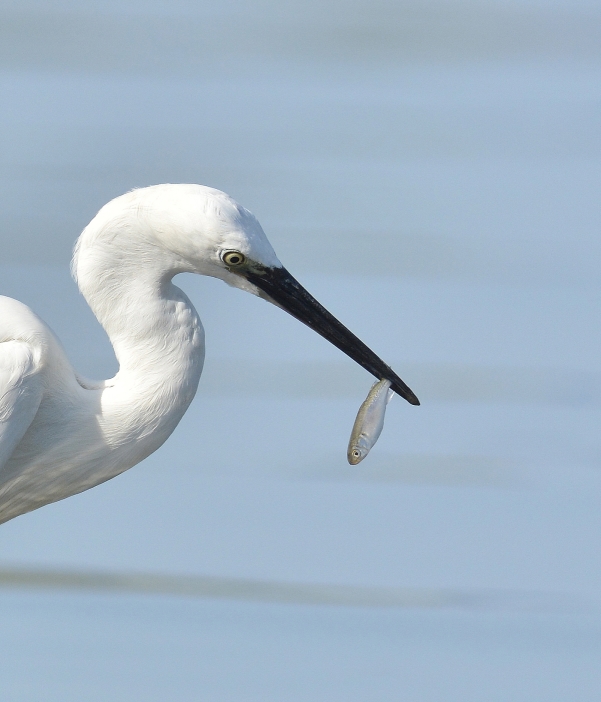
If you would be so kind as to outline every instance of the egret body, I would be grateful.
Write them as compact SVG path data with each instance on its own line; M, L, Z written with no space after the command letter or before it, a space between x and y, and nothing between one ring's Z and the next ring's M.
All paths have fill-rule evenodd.
M73 273L84 297L110 338L120 368L113 379L92 382L80 376L71 366L56 335L26 306L12 298L0 297L0 523L37 508L96 486L135 465L161 446L175 428L195 395L204 362L204 332L199 316L187 296L171 282L176 273L189 272L215 277L278 305L328 339L377 377L390 379L392 389L413 404L420 404L414 394L385 363L321 306L282 266L255 217L220 191L197 185L161 185L132 191L106 204L82 233L76 245L73 260Z

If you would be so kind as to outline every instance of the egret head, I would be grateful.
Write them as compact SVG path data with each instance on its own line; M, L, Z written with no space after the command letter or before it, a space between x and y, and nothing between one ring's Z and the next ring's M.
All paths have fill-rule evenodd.
M419 405L418 399L406 384L379 358L362 342L315 300L283 266L277 257L256 218L248 211L238 205L226 195L217 191L212 191L217 199L218 221L223 217L224 225L219 225L220 234L216 248L210 257L212 266L219 260L220 272L202 271L221 278L231 285L254 293L280 307L324 337L378 378L387 378L392 382L392 389L412 404Z
M395 373L362 342L336 319L305 290L281 264L256 218L223 192L200 185L160 185L134 191L113 201L104 207L82 235L81 240L95 236L94 232L108 232L111 243L117 235L123 246L142 251L149 265L162 265L166 275L181 272L193 272L222 279L229 284L257 295L280 307L327 339L376 377L390 379L392 389L412 404L420 404L416 396ZM148 254L149 247L152 251L160 248L161 256ZM75 266L79 254L76 249Z

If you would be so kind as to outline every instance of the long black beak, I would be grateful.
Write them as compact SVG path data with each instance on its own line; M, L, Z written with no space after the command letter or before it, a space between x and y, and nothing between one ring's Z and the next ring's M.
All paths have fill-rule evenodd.
M252 266L240 273L287 312L314 330L379 379L388 379L391 383L391 389L413 405L420 405L419 400L407 385L395 374L393 370L371 351L368 347L312 297L285 268L267 268Z

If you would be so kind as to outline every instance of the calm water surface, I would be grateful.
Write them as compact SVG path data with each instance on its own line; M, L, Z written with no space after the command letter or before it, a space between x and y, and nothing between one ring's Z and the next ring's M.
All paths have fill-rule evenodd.
M365 372L279 310L217 282L183 275L178 281L198 307L207 331L207 360L198 398L169 442L140 466L89 492L7 523L0 532L1 683L5 700L416 700L598 700L601 692L601 460L600 189L601 18L598 3L361 4L173 4L6 3L0 9L1 164L0 169L1 292L30 304L58 333L78 370L91 377L108 377L117 370L109 344L71 281L67 266L73 240L102 204L130 188L160 182L200 182L226 190L257 215L283 262L329 309L394 366L423 402L418 410L398 400L390 404L383 436L364 464L350 469L344 456L355 413L372 382ZM348 607L148 594L7 586L11 574L24 567L70 578L103 573L210 576L270 584L276 600L284 584L362 586L377 600L383 588L407 589L418 598L396 607Z

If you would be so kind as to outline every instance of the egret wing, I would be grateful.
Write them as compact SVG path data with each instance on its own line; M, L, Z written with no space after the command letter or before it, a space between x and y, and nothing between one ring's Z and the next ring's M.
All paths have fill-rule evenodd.
M36 414L42 398L43 386L39 372L39 366L34 353L27 342L11 340L0 343L0 471L10 457L27 430Z

